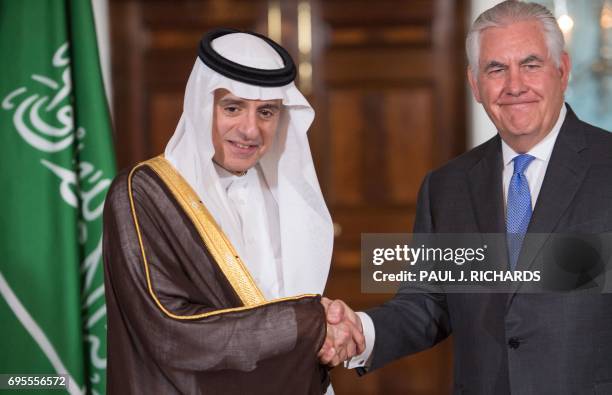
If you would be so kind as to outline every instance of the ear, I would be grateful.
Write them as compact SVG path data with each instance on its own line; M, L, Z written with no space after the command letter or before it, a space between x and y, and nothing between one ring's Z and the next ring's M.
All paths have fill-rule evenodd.
M567 87L571 70L571 60L569 55L566 51L562 51L559 68L563 91L565 91Z
M467 76L471 89L473 95L475 99L478 103L482 103L482 102L477 81L477 77L473 75L471 67L468 64L467 71Z

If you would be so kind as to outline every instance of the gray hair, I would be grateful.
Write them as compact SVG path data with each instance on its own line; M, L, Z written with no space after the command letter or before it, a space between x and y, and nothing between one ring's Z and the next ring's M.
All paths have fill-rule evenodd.
M565 43L563 35L555 18L551 12L546 7L536 3L523 2L516 0L506 0L483 12L474 22L466 38L466 49L469 65L473 74L476 76L478 71L481 32L488 28L495 27L503 27L518 22L535 20L533 21L539 21L547 44L549 55L558 68L560 66L561 56Z

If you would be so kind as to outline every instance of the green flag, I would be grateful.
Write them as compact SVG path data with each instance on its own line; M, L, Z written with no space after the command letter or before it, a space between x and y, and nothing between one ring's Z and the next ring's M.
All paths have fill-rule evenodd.
M0 198L0 374L14 373L69 374L71 393L105 393L106 363L106 311L104 303L103 272L101 259L103 202L115 170L112 149L110 120L102 82L91 4L89 0L0 0L0 183L2 192Z

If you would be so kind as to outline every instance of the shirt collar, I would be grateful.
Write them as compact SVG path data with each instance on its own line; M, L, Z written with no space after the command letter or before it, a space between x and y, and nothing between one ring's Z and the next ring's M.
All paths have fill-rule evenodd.
M558 118L550 133L547 134L544 139L535 145L527 154L533 156L537 159L546 162L549 160L557 138L567 113L566 105L564 104L562 107ZM504 166L510 165L515 157L519 155L502 139L502 150Z
M248 174L252 172L248 171L247 170L247 174L240 176L234 174L228 171L214 162L213 163L219 177L219 180L224 191L227 191L233 183L242 183L246 182Z

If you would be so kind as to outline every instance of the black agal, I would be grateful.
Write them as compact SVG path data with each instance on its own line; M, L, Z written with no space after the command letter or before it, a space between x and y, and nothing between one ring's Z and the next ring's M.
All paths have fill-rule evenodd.
M295 79L296 73L296 67L290 55L285 49L269 38L253 32L246 31L242 32L238 30L225 28L220 28L211 31L205 34L200 43L198 54L199 58L209 67L213 70L231 79L253 85L267 87L275 87L287 85ZM278 69L261 69L245 66L234 62L222 56L213 49L211 44L213 40L224 35L233 33L244 33L253 35L267 42L281 57L285 67Z

